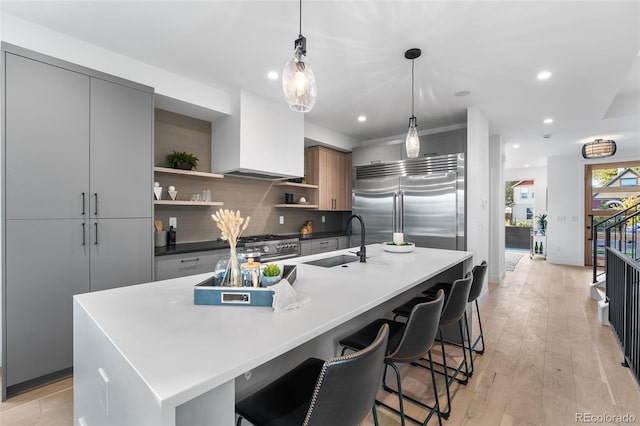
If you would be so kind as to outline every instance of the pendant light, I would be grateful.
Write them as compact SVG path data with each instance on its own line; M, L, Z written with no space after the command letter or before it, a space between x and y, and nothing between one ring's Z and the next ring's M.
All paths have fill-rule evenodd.
M613 156L616 152L617 149L615 141L611 140L595 139L594 141L588 142L583 145L582 150L582 155L584 159L603 158Z
M406 152L408 158L417 158L420 150L420 143L417 131L417 120L414 114L414 60L421 56L421 50L417 48L413 48L405 51L405 58L412 60L411 88L412 112L409 122L409 129L406 138L405 146Z
M306 58L306 39L302 34L302 0L300 0L299 11L299 36L294 42L294 52L293 56L285 65L282 75L282 86L285 97L291 109L298 112L307 112L311 110L315 104L317 95L316 83L314 75Z

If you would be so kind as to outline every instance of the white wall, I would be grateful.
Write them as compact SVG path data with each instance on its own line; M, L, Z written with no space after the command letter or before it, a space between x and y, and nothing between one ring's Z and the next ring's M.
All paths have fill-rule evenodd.
M489 215L490 208L489 203L490 198L489 127L488 122L481 110L476 107L467 109L467 154L466 158L471 160L466 162L467 172L467 177L474 177L466 179L467 215L467 249L474 253L473 263L477 264L484 260L490 261L489 248L490 244L489 239L490 232ZM489 291L485 285L484 292Z
M505 198L504 185L504 165L505 159L504 148L504 144L499 136L491 136L489 142L490 188L490 213L489 238L488 281L494 283L501 283L505 275L505 256L504 258L505 244L504 209Z
M584 213L584 193L585 163L606 163L630 161L640 161L640 155L629 157L617 156L594 161L595 160L585 161L576 149L576 155L552 157L548 158L547 166L548 184L548 206L547 261L551 263L580 266L584 265L585 222Z
M351 151L352 148L359 145L359 140L343 135L332 130L307 121L305 115L304 130L305 146L322 145L339 150L346 151Z
M18 18L5 12L2 16L2 41L103 72L153 87L158 94L225 114L230 114L230 101L228 91L206 85L183 77L78 39L70 37Z
M547 261L551 263L582 266L584 262L584 164L577 152L575 156L566 156L550 157L547 162L548 178L549 182L548 199L547 257Z

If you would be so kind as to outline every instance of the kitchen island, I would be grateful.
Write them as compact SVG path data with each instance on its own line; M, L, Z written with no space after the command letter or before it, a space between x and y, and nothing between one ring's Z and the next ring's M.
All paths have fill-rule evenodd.
M287 260L286 264L299 264L294 287L300 298L308 297L312 301L299 309L276 313L269 307L193 305L193 286L210 277L210 273L74 296L74 423L82 425L234 425L234 401L283 373L308 356L331 357L340 351L334 342L377 317L388 315L393 308L437 281L459 277L471 267L472 252L418 248L413 253L400 254L384 252L381 244L367 245L367 263L353 262L344 267L325 268L302 263L341 254L349 254L348 249Z

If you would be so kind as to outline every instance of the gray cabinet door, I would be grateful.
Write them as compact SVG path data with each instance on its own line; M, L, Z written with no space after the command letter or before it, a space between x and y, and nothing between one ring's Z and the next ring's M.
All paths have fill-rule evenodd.
M3 380L7 387L72 367L72 296L89 291L89 258L88 245L83 245L83 220L73 219L62 220L8 220L6 224L6 239L12 243L7 245L6 256L6 346L6 363L3 367Z
M91 291L96 291L136 284L150 282L152 278L153 259L151 246L152 242L152 220L148 218L136 218L132 219L103 219L91 220L89 230Z
M384 144L362 147L355 147L352 151L352 166L358 166L397 161L402 160L402 150L404 150L404 144L400 143L394 144Z
M300 244L300 248L299 252L301 256L306 256L312 254L312 242L310 241L302 241L298 244Z
M338 242L337 238L328 238L326 239L319 239L311 241L311 248L312 254L322 253L327 252L334 251L338 249Z
M213 272L218 261L229 256L229 249L215 250L203 252L197 252L166 256L159 256L155 258L155 281L211 272Z
M108 218L152 217L152 123L153 106L151 94L102 80L91 78L91 160L90 165L91 217Z
M81 218L83 209L83 191L88 197L89 185L89 94L90 80L87 76L12 54L6 52L6 119L6 213L8 219L45 218Z

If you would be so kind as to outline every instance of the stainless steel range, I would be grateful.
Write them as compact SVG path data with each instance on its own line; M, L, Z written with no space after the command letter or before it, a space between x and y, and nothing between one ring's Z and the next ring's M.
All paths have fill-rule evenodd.
M260 261L264 263L267 262L295 257L299 255L299 238L295 237L273 235L272 233L266 235L262 235L247 237L241 237L238 242L244 244L244 251L258 250L261 252Z

